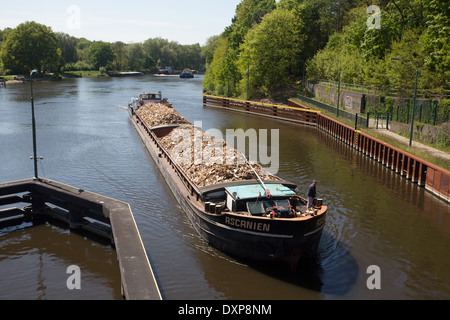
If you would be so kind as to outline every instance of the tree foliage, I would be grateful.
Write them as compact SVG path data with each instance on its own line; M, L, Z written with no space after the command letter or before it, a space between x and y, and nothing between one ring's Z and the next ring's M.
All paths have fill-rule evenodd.
M236 14L231 25L221 34L212 52L208 53L208 62L204 85L204 91L223 95L229 77L239 84L236 90L226 90L236 96L244 96L247 83L247 70L250 64L250 90L252 94L261 96L276 95L281 87L293 86L301 80L303 66L306 62L306 79L339 80L339 71L341 71L341 81L352 84L388 88L403 89L404 95L409 95L414 85L416 69L419 66L419 75L418 86L431 94L448 94L450 74L449 40L450 36L450 7L447 0L376 0L370 1L356 0L279 0L274 7L272 1L243 0L236 8ZM379 25L369 25L371 13L367 12L369 5L376 5L380 10ZM390 58L413 60L418 62L394 61ZM268 21L276 16L278 21Z
M227 37L222 36L214 40L214 44L210 44L214 47L214 53L211 60L207 65L207 71L203 80L204 87L207 92L213 92L220 95L224 95L228 89L228 77L232 76L229 65L227 66L230 62L230 53L231 49Z
M214 50L214 53L209 52L206 74L204 80L204 89L208 92L219 94L241 95L243 91L242 87L246 85L241 82L246 76L247 71L243 66L244 63L240 55L250 55L247 48L247 53L243 53L245 46L250 49L249 40L247 37L247 33L258 26L263 21L265 16L276 9L276 2L273 0L243 0L236 8L236 14L232 20L232 24L226 28L220 36L210 43L210 50Z
M52 31L50 27L34 22L26 22L21 24L16 28L9 32L6 39L2 43L1 51L0 55L2 62L3 69L8 69L20 72L27 73L34 69L41 71L45 69L56 69L59 63L61 56L61 50L57 45L58 36Z
M63 33L58 33L57 36L57 43L58 47L61 51L61 57L59 67L63 68L66 65L72 63L76 63L78 59L78 56L76 48L77 40L76 38L67 34Z
M260 24L251 29L247 34L244 41L238 63L242 74L250 72L250 85L254 90L258 90L257 95L269 96L276 92L290 83L290 79L289 74L296 60L301 56L305 38L303 31L304 24L291 11L283 10L277 10L265 15ZM241 91L243 91L247 84L247 77L243 77Z
M254 26L260 23L263 17L268 13L272 11L276 8L276 2L273 0L244 0L236 6L236 14L232 21L232 25L225 29L225 35L228 39L231 48L237 51L243 42L247 32Z
M95 42L91 44L89 48L89 52L90 58L95 68L98 69L101 67L107 67L114 59L115 55L112 49L111 44L100 41L99 42Z
M369 28L365 27L367 16L363 11L364 7L360 7L357 19L353 20L343 31L331 37L326 47L317 53L315 57L310 61L308 71L310 76L321 79L333 79L333 75L319 66L324 64L322 58L332 56L341 61L344 75L342 79L345 82L387 88L393 88L402 89L405 95L410 95L414 85L416 69L419 68L418 87L439 94L443 88L448 90L449 68L449 47L448 43L449 33L449 10L448 3L443 0L424 1L416 0L412 1L398 0L381 7L380 28ZM346 63L349 59L354 62L363 61L356 70L362 77L352 78L344 77L356 66ZM332 37L340 37L344 40L336 47L332 46ZM390 58L397 58L416 61L417 63L405 61L394 61ZM351 43L355 44L350 57L348 49Z
M53 33L49 27L32 22L27 22L14 29L8 29L0 30L0 50L1 68L3 72L14 73L27 73L34 68L43 71L49 70L54 71L74 71L103 69L122 71L146 71L155 72L160 68L170 66L175 70L191 69L205 71L205 57L201 44L183 45L176 42L160 38L151 38L141 43L127 44L119 41L112 43L100 41L94 42L84 38L78 38L62 33Z

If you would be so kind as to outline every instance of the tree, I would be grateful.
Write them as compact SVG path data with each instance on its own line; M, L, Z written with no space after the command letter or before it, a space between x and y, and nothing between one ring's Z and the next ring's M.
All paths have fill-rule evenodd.
M52 31L50 27L32 21L23 23L18 26L9 33L7 39L3 42L0 55L4 69L8 69L15 72L28 74L31 70L36 69L41 72L44 69L56 69L59 63L61 52L57 46L57 35Z
M390 85L400 90L400 95L407 97L413 96L413 90L415 82L416 67L416 63L410 61L390 61L390 57L418 61L419 70L418 87L422 89L426 83L421 83L423 78L421 75L423 71L423 64L424 58L422 48L417 45L419 40L419 35L417 30L406 30L403 35L402 39L393 43L390 54L386 56L386 59L389 63L389 67L386 71L386 74L390 80Z
M64 67L66 64L75 63L78 61L77 48L77 39L74 37L64 33L58 33L57 36L57 41L58 47L61 51L60 67Z
M6 41L8 34L13 30L10 28L6 28L2 31L1 29L0 32L0 50L1 48L2 44L5 40Z
M341 3L343 1L327 0L305 0L303 1L298 1L298 6L294 7L292 11L296 16L304 22L305 27L303 31L307 38L305 42L304 55L303 59L307 59L311 57L319 50L323 49L327 43L329 37L343 26L340 21L342 19L341 14L343 10ZM294 3L280 0L279 6L283 6L292 7Z
M243 42L246 34L252 27L260 23L263 17L268 13L272 11L276 8L276 4L275 0L243 0L236 8L236 14L231 25L225 29L225 34L228 38L228 40L232 49L237 50Z
M130 70L142 70L144 69L145 57L145 53L143 47L143 45L139 43L135 43L128 46L128 63Z
M161 48L161 52L160 61L161 67L171 66L176 68L177 53L173 46L169 43Z
M213 60L214 54L216 48L220 37L219 35L215 35L208 38L205 45L202 48L202 54L205 58L205 62L206 64L210 64Z
M215 47L213 57L209 64L203 80L203 84L204 90L210 93L214 93L219 95L223 95L226 91L224 75L227 73L222 70L230 50L230 49L227 37L222 36L215 40Z
M361 45L362 53L366 61L369 61L373 57L381 59L388 53L394 41L400 40L403 32L400 24L397 19L393 19L389 13L382 9L381 14L381 21L380 28L367 29L364 35L364 40Z
M197 69L195 70L201 69L205 62L204 56L202 55L202 51L201 47L198 43L196 44L188 45L184 45L179 48L177 62L179 69L183 69L187 68L192 69Z
M140 43L130 44L127 48L128 50L128 64L130 69L133 70L140 71L147 70L151 69L154 65L154 61L152 57L150 57L148 53L144 51L144 46Z
M205 91L217 94L223 94L228 93L231 95L239 95L239 88L234 85L242 79L243 75L240 71L237 65L239 55L247 32L258 25L266 15L276 9L276 4L275 0L243 0L236 8L236 14L232 21L232 25L226 28L222 35L214 38L210 38L204 49L204 52L207 63L207 68L203 84Z
M113 65L115 70L122 70L126 68L127 62L126 44L120 41L118 41L114 43L113 42L112 47L113 51L115 55L114 62L113 60Z
M450 26L450 9L446 0L433 0L428 2L428 14L426 18L426 29L422 36L419 45L425 50L425 66L431 74L429 78L430 82L434 82L435 86L446 85L448 88L450 76Z
M167 45L168 45L169 41L167 39L163 39L159 37L157 38L153 38L147 39L144 43L144 48L146 52L156 60L160 58L161 56L161 48Z
M109 65L114 59L115 55L112 49L111 44L100 41L98 42L94 42L90 45L89 50L90 58L92 63L97 70L101 67L105 67L105 68L109 67Z
M239 60L241 74L246 75L248 67L250 67L250 83L253 93L261 94L267 96L275 94L277 90L290 84L289 72L296 59L301 56L304 42L306 38L302 31L304 27L303 23L292 11L282 10L275 10L264 17L260 24L253 28L247 33ZM247 77L243 75L243 80L241 81L242 91L247 84Z

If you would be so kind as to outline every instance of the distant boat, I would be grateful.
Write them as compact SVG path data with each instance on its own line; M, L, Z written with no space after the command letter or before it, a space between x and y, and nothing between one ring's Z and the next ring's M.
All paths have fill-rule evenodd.
M171 74L175 71L171 68L173 67L167 67L163 69L159 69L158 74L164 74L166 75Z
M181 73L179 77L182 78L194 78L194 75L192 73L188 72L185 72Z
M170 107L173 105L169 103L167 98L162 98L162 94L163 93L159 92L157 93L144 93L140 94L137 98L133 98L129 103L129 107L134 109L135 110L136 110L141 107L150 102L156 103L160 103Z
M140 72L118 72L116 73L109 73L109 76L114 77L126 77L137 76L141 76L144 74Z

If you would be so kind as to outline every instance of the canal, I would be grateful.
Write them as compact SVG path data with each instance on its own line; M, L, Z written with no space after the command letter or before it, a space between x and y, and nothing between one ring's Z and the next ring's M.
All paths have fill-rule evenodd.
M165 299L450 299L450 205L430 193L315 128L211 108L202 108L202 76L192 79L145 76L133 78L88 78L49 82L34 82L38 155L43 157L38 166L40 176L128 202L131 208ZM203 130L216 128L225 134L226 129L279 129L279 176L296 183L304 192L313 179L317 179L319 195L329 207L326 225L320 244L318 261L314 266L301 267L297 273L291 274L282 269L246 265L212 248L200 239L188 221L129 121L126 107L130 98L145 91L161 91L179 112L192 122L201 121ZM120 299L120 275L114 249L52 225L33 226L23 225L0 230L0 299ZM33 178L30 93L29 84L11 85L0 91L0 182ZM67 267L78 265L81 271L81 290L69 290L66 285ZM370 266L378 266L380 289L369 289L367 283L373 279Z

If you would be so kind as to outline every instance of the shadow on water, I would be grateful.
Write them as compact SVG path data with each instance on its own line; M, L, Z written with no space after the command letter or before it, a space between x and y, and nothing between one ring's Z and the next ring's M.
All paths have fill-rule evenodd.
M358 274L359 270L357 262L346 245L336 239L329 233L324 230L320 242L317 256L313 257L303 258L299 263L296 271L291 272L289 266L284 263L279 263L259 264L247 262L248 266L266 275L296 286L311 290L324 295L337 296L345 296L354 286L358 278Z

